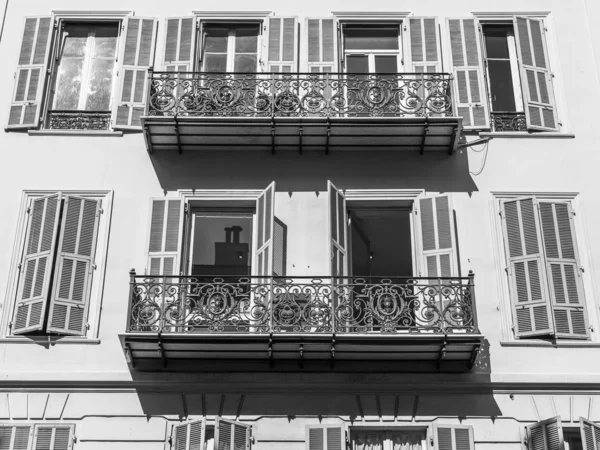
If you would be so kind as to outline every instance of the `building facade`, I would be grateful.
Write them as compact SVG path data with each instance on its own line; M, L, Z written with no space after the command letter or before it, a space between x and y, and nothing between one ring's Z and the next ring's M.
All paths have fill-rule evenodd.
M600 99L598 32L593 29L594 2L507 1L500 8L490 2L350 2L287 4L268 0L252 5L236 0L217 5L108 0L91 9L71 0L8 2L0 45L2 105L0 256L0 450L176 449L181 450L385 450L600 449L600 301L598 289L600 244L595 112Z

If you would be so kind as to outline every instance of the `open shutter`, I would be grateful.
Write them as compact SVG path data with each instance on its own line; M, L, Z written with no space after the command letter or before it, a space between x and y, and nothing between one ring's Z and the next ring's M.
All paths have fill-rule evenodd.
M195 18L192 16L188 17L183 17L167 18L166 23L163 62L163 70L171 72L188 72L193 71L193 64L194 52L196 41L196 33Z
M506 254L509 265L508 270L510 280L511 298L513 309L515 336L520 337L548 335L554 333L553 321L551 313L550 300L547 288L542 246L541 229L537 212L537 203L535 199L530 197L506 201L502 203L502 219Z
M410 47L410 64L407 72L424 73L441 72L442 69L438 21L436 17L413 17L408 20L408 28Z
M153 66L157 26L157 20L153 18L129 17L125 20L125 26L123 34L124 44L122 45L121 66L119 73L120 85L117 101L113 110L113 128L120 129L141 130L140 117L144 114L146 104L148 76L149 68Z
M306 427L306 450L346 450L345 431L343 425L310 425Z
M250 450L251 426L243 423L224 419L217 416L215 428L215 443L214 448L217 450Z
M180 251L182 246L182 242L184 215L184 203L182 199L176 198L171 199L163 198L156 198L151 200L150 231L148 241L148 256L146 270L149 275L179 275L180 269Z
M100 201L72 196L65 196L57 255L54 273L53 286L50 302L49 320L47 331L71 335L85 336L92 277L95 269L94 260L100 212Z
M485 92L485 86L483 74L481 44L479 36L477 19L472 18L452 18L447 21L449 34L454 81L454 96L455 114L463 118L463 129L478 129L490 127L489 119L488 104Z
M559 416L549 419L527 426L526 427L527 440L529 449L542 450L564 450L564 442L560 415Z
M539 201L539 207L543 234L547 273L551 295L556 337L565 338L587 339L589 335L587 314L585 308L585 302L581 276L581 269L578 256L574 230L573 215L570 203L564 202L553 202Z
M595 424L595 423L584 418L580 416L580 430L582 442L582 447L587 450L600 450L600 425Z
M173 431L172 442L174 442L173 450L204 450L205 432L205 420L200 420L198 421L191 421L187 423L175 426Z
M473 430L471 426L457 425L436 425L434 428L434 442L436 450L474 450L474 443Z
M336 44L337 34L333 18L329 17L326 18L307 18L305 33L306 39L304 47L307 53L308 72L337 72L338 68L336 62Z
M24 425L20 426L14 426L0 425L0 450L29 450L29 443L32 436L32 430L31 426Z
M12 334L20 334L35 330L42 330L47 303L49 296L50 280L56 244L59 220L61 199L60 193L48 196L34 199L28 211L28 223L24 251L24 255L20 270L20 277L12 329Z
M328 183L329 207L329 223L328 232L330 237L329 250L331 257L331 274L333 277L340 276L348 276L348 270L347 217L346 200L342 192L335 187L329 180Z
M559 127L556 112L552 82L552 76L549 67L544 25L542 21L525 17L514 17L514 27L517 44L517 52L521 77L521 83L526 112L526 118L528 129L554 131L558 131Z
M448 195L429 196L418 199L418 208L416 216L418 220L421 237L417 247L417 254L422 268L420 276L433 277L446 277L457 276L457 260L453 211L449 194Z
M15 75L15 84L11 103L7 129L25 129L38 127L39 122L41 105L46 77L49 51L50 51L51 37L53 29L51 17L28 17L26 19L17 68Z
M268 186L258 198L256 206L257 226L256 259L257 268L255 272L257 275L269 277L273 275L273 241L274 219L275 185L275 181Z
M35 429L33 446L33 450L71 450L73 442L73 425L37 425Z
M298 32L297 17L270 17L268 29L268 72L286 73L298 71L298 62L297 53L298 45L297 41L298 37Z

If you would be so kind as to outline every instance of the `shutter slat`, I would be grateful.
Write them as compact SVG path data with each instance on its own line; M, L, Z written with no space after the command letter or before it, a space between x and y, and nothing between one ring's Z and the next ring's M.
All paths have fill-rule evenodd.
M195 51L196 35L195 18L192 16L188 17L177 17L167 18L166 22L164 43L163 70L170 71L183 71L188 72L193 70L193 59Z
M345 430L343 425L331 424L329 425L309 425L306 429L306 436L305 440L306 444L306 450L342 450L346 449Z
M526 427L526 431L528 439L529 448L533 449L548 450L564 450L564 442L561 421L561 417L556 417L536 423Z
M18 426L0 425L0 450L29 450L29 443L31 435L31 426Z
M205 434L205 419L195 421L191 421L187 423L178 425L175 426L173 432L174 450L201 450L204 448Z
M582 448L586 450L600 450L600 426L592 421L586 419L580 416L580 429L582 444Z
M70 450L72 446L73 426L69 425L36 425L35 428L33 450Z
M176 198L169 199L161 198L151 199L150 230L149 228L148 247L147 271L151 275L178 275L180 267L180 249L182 248L184 207L184 203L182 199Z
M306 19L305 45L303 46L308 64L308 71L313 73L322 72L337 72L336 50L337 46L337 34L335 27L334 20L330 17L322 18L316 17Z
M268 72L294 72L298 70L297 53L297 42L298 32L297 17L271 17L269 20L268 43Z
M243 423L224 419L217 416L215 430L215 443L214 448L224 450L250 450L250 434L251 426Z
M433 72L442 72L439 44L439 28L437 22L437 18L431 17L411 17L409 21L410 60L411 64L408 72L422 73Z
M459 425L434 425L434 438L435 450L475 450L474 442L473 429L471 426Z

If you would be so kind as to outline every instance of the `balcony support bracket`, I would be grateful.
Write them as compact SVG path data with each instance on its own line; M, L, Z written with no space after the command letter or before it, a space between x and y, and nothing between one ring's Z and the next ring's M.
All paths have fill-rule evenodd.
M274 365L273 350L273 333L270 333L269 336L268 346L268 350L269 364L272 369Z
M272 154L275 154L275 124L274 119L275 118L271 117L271 146Z
M458 128L455 128L452 133L451 142L451 144L448 149L448 154L449 156L453 154L455 147L457 144L456 140Z
M473 367L476 361L478 355L481 350L481 345L477 345L479 346L474 347L472 351L471 357L468 367L470 371Z
M335 332L332 336L331 349L331 367L333 368L335 364L335 342L336 344L335 337Z
M439 353L437 363L437 370L439 371L441 367L441 363L444 358L445 358L446 354L447 343L447 339L445 336L444 341Z
M425 120L425 124L423 132L422 140L421 144L420 153L422 155L424 153L426 140L428 132L429 132L429 123L427 117Z
M129 343L125 343L124 349L126 357L126 361L127 359L130 363L132 368L134 368L136 367L136 363L132 353L131 348Z
M299 127L299 154L302 155L303 151L303 127L301 124Z
M178 150L178 153L181 154L182 152L181 142L179 130L178 116L176 114L174 117L174 130L176 137L177 146Z
M144 140L145 138L148 153L153 153L153 149L151 136L150 129L148 126L144 126L143 130Z
M300 360L299 358L300 363L300 367L303 368L304 366L304 345L301 343L299 347L299 352Z
M158 334L157 349L159 356L161 359L163 368L167 368L167 360L163 345L161 334L160 331Z
M325 154L328 155L329 153L329 145L331 133L331 123L330 118L327 118L327 128L326 135Z

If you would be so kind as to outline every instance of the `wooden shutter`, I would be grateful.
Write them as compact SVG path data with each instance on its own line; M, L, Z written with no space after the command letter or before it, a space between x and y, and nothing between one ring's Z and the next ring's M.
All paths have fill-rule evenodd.
M12 334L20 334L35 330L42 330L49 294L50 280L55 252L60 213L61 197L59 193L34 199L28 211L28 221L23 258L20 269L20 277L12 329Z
M268 72L286 73L298 71L298 60L297 56L298 42L298 26L297 17L270 17L268 29Z
M581 277L581 270L577 250L571 206L569 202L553 202L539 201L539 208L543 235L547 274L551 296L556 337L564 338L587 339L589 335L587 314L585 308L585 300Z
M179 275L180 271L180 264L184 218L184 203L182 199L178 198L169 199L165 198L151 199L150 231L148 241L148 255L146 271L151 275Z
M120 87L113 111L113 128L120 129L141 130L140 118L145 111L147 92L149 68L153 66L157 26L157 20L153 18L129 17L125 21L122 40L121 65L119 73Z
M306 450L346 450L345 430L342 425L309 425L306 429Z
M347 215L346 200L342 192L335 187L329 180L328 182L329 208L328 232L330 237L329 249L331 257L331 274L333 277L340 276L348 276L348 270Z
M436 450L474 450L474 443L473 430L471 426L457 425L436 425L434 428L434 445Z
M71 335L85 336L87 326L87 319L92 279L95 268L94 262L101 202L98 200L73 196L65 196L61 223L58 249L54 273L52 294L50 300L49 320L47 331Z
M166 21L163 63L163 70L171 72L188 72L193 71L196 39L196 31L195 18L192 16L188 17L183 17L167 18Z
M274 219L275 191L275 181L268 186L258 198L256 206L257 226L256 261L257 266L256 274L263 276L273 276L273 241Z
M33 446L33 450L71 450L73 445L73 425L36 425L34 435Z
M582 443L582 447L587 450L600 450L600 425L598 425L593 422L582 417L580 417L580 430Z
M217 450L249 450L250 448L251 426L243 423L224 419L217 416L215 428L215 441L214 448Z
M528 129L554 131L559 130L552 84L552 77L549 66L544 26L542 21L525 17L515 17L514 22L515 37L517 42L517 52L521 77L521 82Z
M418 199L418 207L416 215L421 236L417 246L417 254L422 268L420 276L433 277L446 277L457 276L457 260L453 212L450 195L439 195L437 196L429 196Z
M11 103L7 129L23 129L34 128L38 126L41 113L40 109L43 96L53 28L51 17L26 17L25 23L15 78L14 90Z
M27 425L17 426L0 425L0 450L29 450L29 445L32 435L32 427Z
M527 440L529 449L540 450L564 450L564 442L560 415L556 417L533 424L526 427Z
M174 426L172 440L174 443L173 450L204 450L205 432L205 420L200 420L198 421L193 421L183 424Z
M337 33L332 16L325 18L307 18L305 30L306 41L303 47L307 53L308 72L338 72L336 54L337 46L336 42L337 38Z
M502 218L504 237L508 266L515 335L517 337L539 336L553 334L554 330L544 264L541 230L537 209L537 202L533 197L504 201L502 205Z
M408 20L408 25L407 29L409 36L410 61L407 72L423 73L442 72L441 55L439 33L439 26L435 17L413 17Z
M455 114L463 118L463 129L478 129L490 127L488 104L486 97L482 63L482 55L478 29L478 21L474 18L452 18L447 20L454 80L454 102Z

